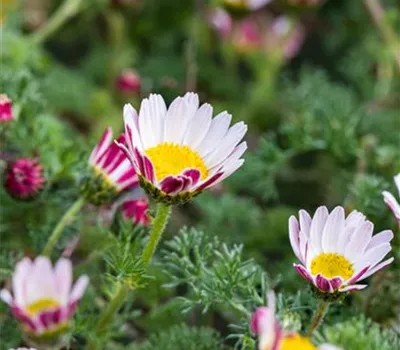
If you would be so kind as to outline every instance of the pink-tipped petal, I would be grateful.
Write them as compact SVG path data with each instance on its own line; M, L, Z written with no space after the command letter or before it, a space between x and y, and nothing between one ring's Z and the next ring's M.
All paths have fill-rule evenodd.
M107 127L102 136L100 141L93 150L89 158L89 164L95 164L105 151L110 144L112 140L112 127Z
M332 289L328 279L327 279L320 274L318 274L315 279L316 286L322 291L325 292L332 292Z
M155 182L155 175L154 168L152 163L148 157L145 156L143 157L144 161L144 166L146 179L150 182L153 183Z
M182 190L184 183L183 179L179 177L172 176L168 176L162 180L160 184L161 188L162 191L168 194L173 194L177 193Z
M361 277L356 281L362 280L381 270L386 267L393 262L394 258L392 257L378 264L374 267L368 271Z
M260 307L256 309L256 311L251 315L250 327L253 334L257 335L261 334L262 331L264 327L262 326L268 321L269 317L270 311L268 307Z
M200 179L200 177L201 175L199 170L195 169L187 169L181 174L183 175L191 178L192 180L192 185L196 185Z
M299 274L300 275L309 282L313 283L313 281L312 277L309 273L306 268L305 269L302 265L294 264L293 265L295 269Z
M362 279L363 275L367 272L370 267L371 266L366 266L360 271L356 274L350 279L346 282L347 285L351 285L351 284L355 283L361 279Z
M343 283L343 279L340 277L337 277L330 279L329 282L333 290L335 290L339 289L339 288Z
M208 187L213 185L223 176L223 172L218 172L217 174L213 175L213 176L202 183L197 187L196 191L200 192Z
M393 239L394 235L392 231L390 230L385 230L373 236L370 241L368 245L365 250L367 251L384 243L388 243Z
M12 280L12 287L15 300L16 304L20 305L25 303L26 293L26 286L27 280L31 274L32 268L32 262L30 258L25 257L19 262L16 265Z

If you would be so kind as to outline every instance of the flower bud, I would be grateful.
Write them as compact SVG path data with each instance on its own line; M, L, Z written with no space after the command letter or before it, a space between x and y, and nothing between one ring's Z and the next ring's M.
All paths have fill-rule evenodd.
M10 98L6 95L4 94L0 94L0 123L4 123L12 121L14 118L12 107L12 102Z
M116 82L116 87L120 92L130 94L135 94L140 92L141 86L141 79L137 72L134 72L136 71L129 69L125 69L127 70L122 71L120 75L117 77Z
M17 199L25 200L33 198L44 186L45 180L42 167L37 159L22 158L11 163L6 171L5 186L7 192L13 197Z
M111 128L107 128L104 133L98 145L93 150L89 158L89 165L87 174L84 178L81 185L81 191L89 203L99 206L108 203L115 199L121 192L130 189L138 184L138 178L130 162L126 156L112 140L112 132ZM121 144L125 144L125 137L123 134L118 138L117 142Z
M133 200L126 200L122 205L122 213L124 217L129 220L132 220L135 224L140 225L147 226L150 220L147 214L147 211L149 207L148 199L144 197L139 199Z

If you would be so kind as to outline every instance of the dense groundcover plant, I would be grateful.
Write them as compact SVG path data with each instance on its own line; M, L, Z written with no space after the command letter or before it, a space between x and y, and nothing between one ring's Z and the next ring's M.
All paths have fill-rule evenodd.
M0 349L209 350L387 350L400 349L399 237L400 115L400 17L396 1L216 0L212 1L102 0L11 1L1 1L0 124Z

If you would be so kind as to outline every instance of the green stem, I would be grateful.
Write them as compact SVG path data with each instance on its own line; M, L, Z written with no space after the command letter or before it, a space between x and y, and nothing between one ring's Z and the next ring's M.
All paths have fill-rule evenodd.
M318 305L318 307L314 314L307 332L307 337L311 337L314 331L319 327L323 320L323 319L327 312L329 308L330 302L321 300Z
M159 241L164 231L171 213L171 208L169 205L160 203L158 205L156 217L152 220L152 227L150 233L149 241L144 249L143 254L143 260L147 266L152 258L154 254Z
M57 242L62 234L64 229L69 223L73 221L74 217L80 209L85 202L84 198L79 198L67 211L58 223L54 229L48 240L46 245L42 253L42 255L46 256L50 256Z
M128 284L122 281L118 286L116 291L113 297L105 310L101 314L99 319L97 323L95 331L96 335L100 334L105 330L115 314L123 304L129 293L130 289ZM94 340L90 340L86 348L88 350L94 350L99 349L99 344Z
M68 19L72 17L77 13L82 2L82 0L66 0L56 11L53 15L48 21L45 26L44 26L37 31L32 34L31 37L33 43L38 44L42 43L63 25Z

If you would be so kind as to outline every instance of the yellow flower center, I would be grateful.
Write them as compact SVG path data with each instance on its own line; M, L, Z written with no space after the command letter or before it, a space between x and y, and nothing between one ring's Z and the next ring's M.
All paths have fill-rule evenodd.
M354 273L354 269L352 263L347 260L344 256L336 253L322 253L314 258L311 263L311 271L313 275L320 274L326 278L331 278L339 276L346 280L352 277Z
M179 175L187 168L200 170L201 178L204 180L208 175L208 170L203 160L197 152L192 150L187 145L182 146L177 144L164 142L154 147L147 149L145 152L151 161L154 167L157 180L161 180L170 175Z
M309 339L296 334L297 335L291 335L285 336L281 343L280 350L317 350L317 348L311 343Z
M56 300L44 298L45 299L40 299L30 304L26 307L26 311L32 316L42 311L50 309L54 309L60 305Z

